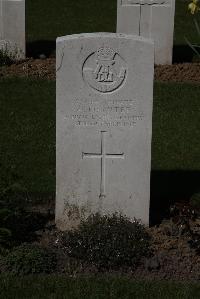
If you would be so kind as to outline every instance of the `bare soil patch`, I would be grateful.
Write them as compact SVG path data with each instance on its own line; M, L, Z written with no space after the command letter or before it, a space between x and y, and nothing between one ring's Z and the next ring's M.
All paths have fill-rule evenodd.
M187 82L200 83L200 63L182 63L184 64L164 65L157 65L155 68L155 80L162 81L184 82Z
M4 66L0 67L0 77L9 77L13 76L22 77L29 77L40 78L44 79L55 80L55 72L56 74L55 66L55 62L56 64L55 58L49 58L47 59L28 59L21 61L18 62L9 66Z
M49 58L47 59L27 59L16 63L9 66L4 66L0 67L0 77L8 77L13 76L41 78L52 80L55 80L56 69L55 64L55 58ZM183 82L200 83L200 63L182 63L184 64L163 65L159 65L155 66L155 80L169 82L169 81L176 82Z

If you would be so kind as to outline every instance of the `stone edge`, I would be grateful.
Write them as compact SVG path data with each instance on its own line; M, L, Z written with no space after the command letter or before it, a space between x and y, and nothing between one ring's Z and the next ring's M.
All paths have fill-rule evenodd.
M72 40L88 38L122 38L136 41L145 42L149 44L154 45L154 43L153 39L141 37L141 36L134 35L121 33L114 33L102 32L99 32L95 33L91 33L75 34L58 37L57 36L56 43L58 43L63 42L68 40Z

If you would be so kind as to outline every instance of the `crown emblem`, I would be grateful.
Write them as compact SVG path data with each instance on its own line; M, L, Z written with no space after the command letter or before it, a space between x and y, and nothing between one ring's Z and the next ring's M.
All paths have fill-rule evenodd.
M99 92L106 93L114 91L120 88L125 80L127 75L127 68L126 63L123 58L119 55L117 51L109 47L102 46L94 52L88 56L83 65L83 78L89 85L91 87Z
M103 61L110 61L114 59L115 51L113 49L106 47L104 48L102 48L98 49L97 54L97 59Z

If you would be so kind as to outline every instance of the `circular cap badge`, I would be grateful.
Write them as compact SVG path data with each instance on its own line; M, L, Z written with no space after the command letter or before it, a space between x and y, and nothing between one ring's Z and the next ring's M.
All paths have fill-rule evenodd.
M126 78L127 74L127 69L126 64L123 58L115 51L111 48L107 47L102 47L88 56L83 65L83 76L84 80L88 83L90 87L100 92L105 93L115 91L122 85Z

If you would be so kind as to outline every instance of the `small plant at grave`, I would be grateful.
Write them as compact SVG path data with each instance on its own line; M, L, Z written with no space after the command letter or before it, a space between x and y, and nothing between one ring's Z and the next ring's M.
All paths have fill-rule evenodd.
M23 244L15 248L5 256L0 258L0 273L7 273L15 275L41 274L47 273L52 273L56 268L57 262L57 258L55 253L46 248L40 247L37 245L27 244Z
M196 214L194 209L192 208L187 204L179 204L181 205L176 204L170 207L170 218L172 223L171 230L171 235L175 235L180 236L184 234L192 234L190 222L195 220L196 218Z
M194 14L199 12L200 10L200 5L199 0L192 0L192 1L188 6L189 11L190 9L191 14L193 14L194 16Z
M20 57L23 52L16 46L18 45L13 45L11 42L7 41L6 41L4 45L1 46L0 51L0 66L9 65L10 65L20 58Z
M200 0L192 0L192 1L188 6L188 8L190 12L193 16L197 14L199 11L200 13ZM200 45L192 44L186 37L185 39L187 43L196 55L200 58L200 53L199 48L200 50ZM196 18L195 16L194 19L194 24L199 38L200 40L200 27Z
M13 59L9 54L7 50L8 49L0 49L0 66L9 65L11 65L13 63Z
M171 220L172 224L171 229L171 234L174 235L180 236L185 234L190 238L188 242L188 244L191 248L195 250L197 254L200 254L200 233L199 229L197 230L196 230L194 225L199 216L198 215L196 208L190 203L191 204L176 205L172 206L170 210L171 216ZM192 199L196 198L196 196L194 197L193 195ZM198 228L198 223L197 226Z
M138 265L142 257L150 255L150 238L143 225L142 225L136 220L132 222L120 215L115 214L111 216L100 216L98 213L89 217L86 221L82 221L77 230L64 232L61 239L61 244L64 246L66 254L72 257L83 261L95 266L100 270L106 269L107 270L117 270L117 269L130 267L134 270Z

